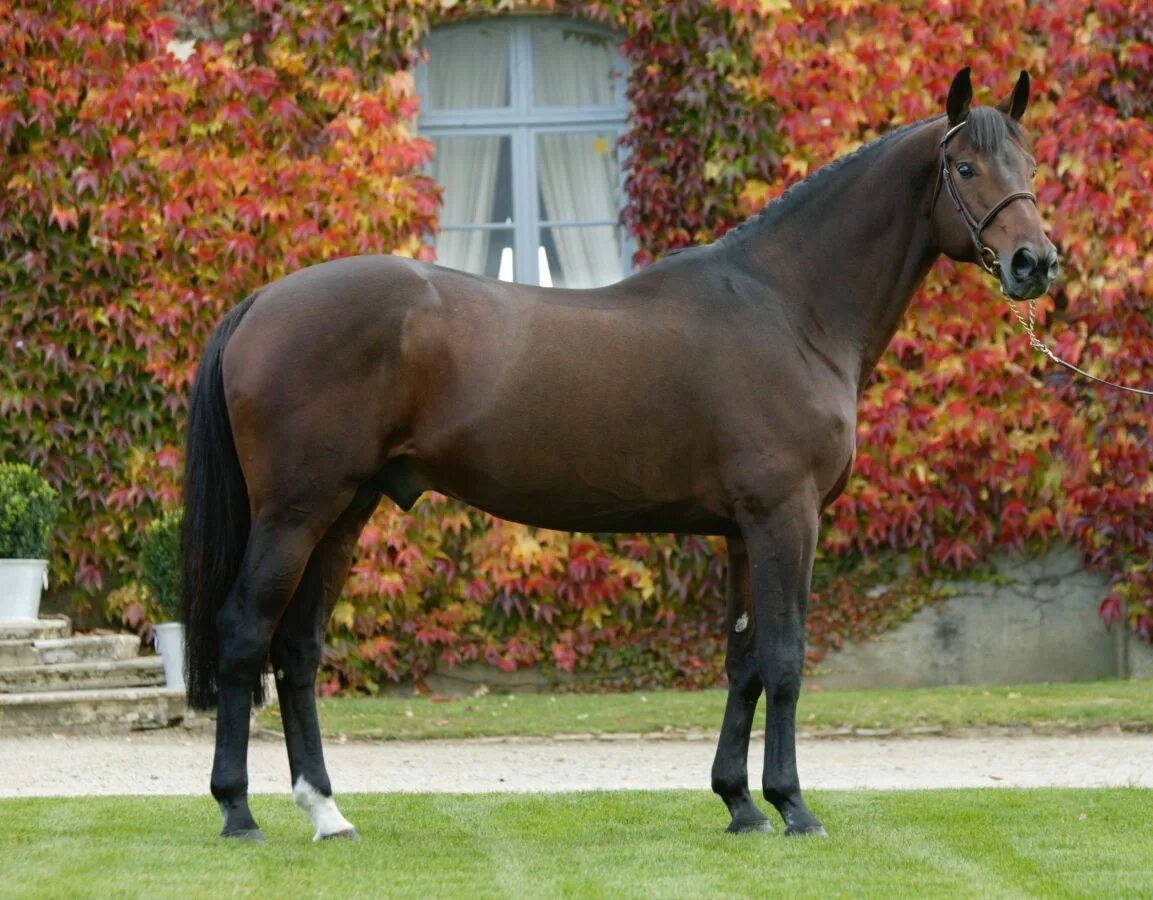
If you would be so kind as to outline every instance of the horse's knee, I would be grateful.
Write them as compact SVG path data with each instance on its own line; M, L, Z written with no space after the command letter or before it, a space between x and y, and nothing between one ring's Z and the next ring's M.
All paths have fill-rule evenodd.
M776 704L795 703L799 698L804 661L803 647L800 651L780 651L762 654L762 658L759 662L759 674L769 702Z
M799 668L781 671L771 674L765 684L766 693L771 702L778 704L796 703L800 695L801 681L801 672Z

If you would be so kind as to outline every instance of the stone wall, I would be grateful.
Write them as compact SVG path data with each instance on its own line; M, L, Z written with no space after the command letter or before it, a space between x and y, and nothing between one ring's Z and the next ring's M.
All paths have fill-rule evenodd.
M1060 547L1039 558L1005 557L995 560L993 577L947 584L952 597L918 612L910 621L887 633L828 655L808 682L832 689L1074 681L1122 677L1153 677L1153 651L1121 627L1106 628L1098 615L1098 606L1109 591L1105 577L1083 571L1075 551Z

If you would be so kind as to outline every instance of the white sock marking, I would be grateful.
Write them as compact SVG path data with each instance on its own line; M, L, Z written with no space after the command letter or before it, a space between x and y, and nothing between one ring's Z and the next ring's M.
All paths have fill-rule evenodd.
M325 837L342 832L354 830L352 825L340 813L333 798L324 796L311 785L301 775L293 788L293 798L297 805L309 815L316 830L313 841L318 841Z

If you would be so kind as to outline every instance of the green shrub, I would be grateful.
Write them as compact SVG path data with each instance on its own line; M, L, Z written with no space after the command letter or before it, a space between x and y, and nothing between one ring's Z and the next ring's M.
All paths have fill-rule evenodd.
M141 576L155 606L166 620L174 621L179 618L181 594L180 559L180 533L182 518L182 511L169 511L149 525L142 536L140 559Z
M58 496L51 486L32 468L25 464L0 464L0 558L19 559L43 559L47 557L48 546L59 512Z

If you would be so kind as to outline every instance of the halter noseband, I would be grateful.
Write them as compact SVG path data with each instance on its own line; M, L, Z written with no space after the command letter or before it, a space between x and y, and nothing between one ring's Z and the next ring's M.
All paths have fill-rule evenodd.
M947 142L968 123L966 119L947 130L940 143L941 168L930 209L931 218L942 180L956 209L969 230L972 241L977 253L977 261L987 272L995 276L1000 277L1000 265L996 251L982 242L981 234L1000 211L1012 202L1019 199L1028 199L1036 205L1036 196L1030 191L1020 191L1009 194L999 201L979 220L973 215L964 202L952 176L946 152Z

